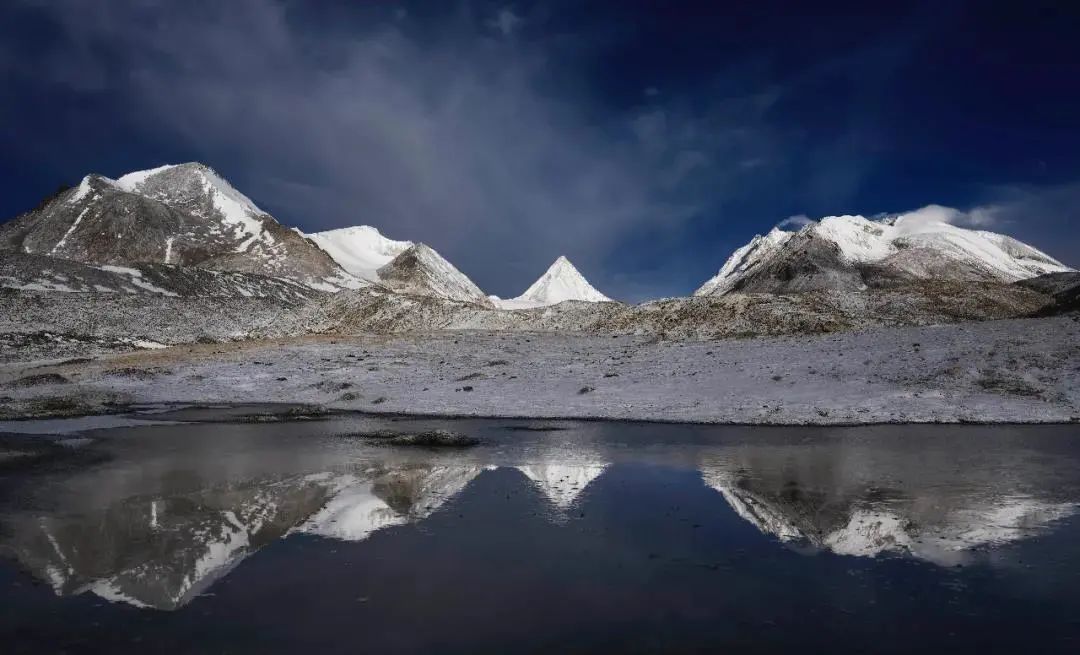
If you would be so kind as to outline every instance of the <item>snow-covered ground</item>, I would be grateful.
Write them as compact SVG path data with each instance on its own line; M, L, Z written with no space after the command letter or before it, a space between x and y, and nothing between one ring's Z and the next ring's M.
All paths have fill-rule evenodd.
M469 416L584 417L647 420L780 424L832 424L894 422L1063 422L1080 420L1080 324L1074 316L906 328L882 328L836 334L708 341L667 341L652 337L496 332L443 332L419 335L317 337L224 344L198 344L98 358L92 361L48 366L27 362L0 365L0 415L11 417L47 413L49 403L90 408L102 399L125 402L301 402L348 410ZM56 372L68 382L53 378L19 379Z

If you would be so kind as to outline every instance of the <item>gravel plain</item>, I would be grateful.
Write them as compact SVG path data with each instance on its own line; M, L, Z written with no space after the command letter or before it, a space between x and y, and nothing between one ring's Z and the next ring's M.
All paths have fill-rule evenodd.
M848 424L946 422L1005 423L1080 422L1080 319L1076 315L917 327L877 328L828 334L697 341L640 336L524 332L450 331L416 334L301 337L227 343L192 344L120 354L101 354L68 362L19 361L0 364L0 417L9 418L103 412L136 403L303 403L330 409L370 412L468 416L613 419L746 424Z

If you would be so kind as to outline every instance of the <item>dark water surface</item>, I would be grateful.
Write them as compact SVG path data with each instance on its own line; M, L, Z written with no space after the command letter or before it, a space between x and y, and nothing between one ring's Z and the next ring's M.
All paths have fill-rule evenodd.
M0 642L5 652L463 652L1080 652L1080 438L1075 427L900 426L832 429L721 427L585 422L398 420L350 417L310 423L213 423L213 413L188 412L161 416L203 422L97 430L63 447L59 456L0 461ZM446 427L484 440L480 447L450 451L392 448L341 435L358 430Z

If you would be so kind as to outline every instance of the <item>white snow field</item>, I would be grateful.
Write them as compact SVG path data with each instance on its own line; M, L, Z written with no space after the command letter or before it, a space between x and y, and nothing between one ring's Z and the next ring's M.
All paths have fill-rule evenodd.
M412 241L397 241L384 236L374 227L362 225L308 234L305 235L330 255L347 272L369 282L378 282L377 270L414 245Z

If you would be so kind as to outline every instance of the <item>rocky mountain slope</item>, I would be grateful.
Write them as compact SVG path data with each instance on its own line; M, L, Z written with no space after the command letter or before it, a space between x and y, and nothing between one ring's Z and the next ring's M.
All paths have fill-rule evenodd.
M1052 273L1020 281L1018 285L1050 296L1053 301L1038 310L1037 315L1042 316L1047 316L1080 311L1080 272L1070 272Z
M376 287L320 296L282 320L295 321L314 332L342 334L428 332L438 330L538 331L649 335L674 339L706 339L770 335L825 333L878 326L924 325L1027 316L1050 303L1050 296L1020 286L991 283L937 283L919 282L885 289L854 292L825 291L787 295L760 294L666 299L635 305L570 301L557 305L509 312L428 297L399 295ZM299 329L280 325L278 329L285 331Z
M909 214L877 220L869 220L860 216L832 216L811 224L796 232L775 229L735 251L718 273L694 293L699 296L733 293L797 293L815 290L836 290L851 291L919 280L975 281L1008 283L1045 274L1071 271L1067 266L1036 249L1005 235L958 227L950 223L952 215L942 207L929 207Z
M494 296L490 297L495 306L501 309L527 309L552 305L567 301L606 302L612 300L594 288L565 256L560 256L537 281L532 284L523 294L515 298L504 300Z
M123 265L157 263L291 278L325 290L360 286L325 252L297 231L284 227L208 167L192 162L130 173L114 180L98 175L87 175L80 184L46 201L40 207L0 226L0 249L59 258L100 265Z
M297 302L310 300L322 293L300 282L287 278L160 264L139 264L131 266L103 265L95 266L74 261L39 255L6 253L0 259L0 287L25 291L50 291L72 293L84 293L153 294L174 297L226 297L269 298Z
M401 294L377 285L333 294L317 293L310 300L292 299L286 294L252 297L228 295L195 298L158 293L61 293L0 288L0 360L72 356L80 351L133 349L137 340L169 345L206 341L227 341L321 334L336 335L429 333L442 330L483 330L505 332L553 332L604 335L640 335L660 339L720 339L792 334L818 334L887 326L933 325L1034 315L1054 303L1052 296L1018 285L925 282L856 292L820 291L787 295L760 294L666 299L637 305L569 301L553 306L507 312L473 302L452 301L425 295Z
M470 303L491 308L492 303L479 287L443 257L425 244L414 244L377 271L380 283L395 292L413 295L426 296L447 300Z

